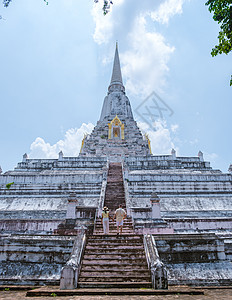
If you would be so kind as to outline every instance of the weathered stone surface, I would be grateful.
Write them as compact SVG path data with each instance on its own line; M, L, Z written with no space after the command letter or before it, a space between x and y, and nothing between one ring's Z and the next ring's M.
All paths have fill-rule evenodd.
M91 134L84 139L81 154L77 157L66 157L60 151L58 159L29 159L27 153L14 170L2 174L0 170L0 259L2 273L1 284L58 284L61 269L71 253L75 236L84 231L92 235L93 229L96 234L87 246L84 261L84 267L81 274L82 286L96 286L96 280L101 279L97 286L106 286L104 279L109 277L108 287L114 285L113 280L124 287L124 281L130 278L131 287L143 283L145 288L152 283L143 281L148 277L141 259L145 254L137 240L136 234L154 234L158 253L167 266L169 282L173 284L231 284L232 234L232 182L231 165L228 174L212 169L209 162L204 161L203 154L200 150L197 157L179 157L173 148L170 155L151 155L147 139L143 137L133 117L129 100L126 95L122 80L118 52L116 48L113 72L107 95L104 101L101 116ZM112 213L120 202L123 202L129 216L124 224L124 232L127 236L123 247L116 238L116 228L114 222L110 222L111 237L107 243L101 235L102 227L99 217L104 204L110 207ZM76 268L67 269L71 285L76 273ZM124 276L120 275L121 270L116 267L120 263L124 262L123 266L126 270ZM99 267L99 259L105 262L100 272L103 276L96 276ZM120 165L120 173L113 167L113 163ZM128 268L133 261L134 269ZM145 272L142 279L141 270ZM9 189L5 186L12 183Z
M6 284L28 284L32 285L55 284L59 282L61 269L67 260L71 253L74 241L73 237L44 236L44 235L39 236L21 235L3 236L0 236L0 267L1 271L0 278L0 285Z

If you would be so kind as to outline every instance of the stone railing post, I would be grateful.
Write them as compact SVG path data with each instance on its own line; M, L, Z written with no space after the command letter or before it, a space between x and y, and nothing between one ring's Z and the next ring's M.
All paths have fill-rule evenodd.
M152 208L152 219L161 219L160 206L160 200L158 196L156 195L158 194L153 193L150 200Z
M231 163L228 169L229 172L232 173L232 165Z
M28 156L26 152L23 156L23 158L22 162L26 162L26 161L28 158Z
M61 150L58 155L59 155L58 159L59 161L63 160L63 152Z
M60 289L62 290L73 289L77 288L78 279L80 271L81 265L82 260L86 244L86 236L83 232L81 235L78 235L74 243L73 249L70 257L61 271L60 284Z
M144 235L144 244L145 252L149 269L150 269L152 280L152 288L157 289L168 289L168 286L167 271L164 265L160 260L157 248L156 247L155 241L153 236L151 235Z
M176 160L176 153L175 149L172 149L171 152L171 156L172 160Z
M203 162L204 161L203 154L200 150L198 153L198 155L200 162Z
M70 193L68 200L67 210L66 215L66 219L75 219L76 217L76 208L78 201L76 197L76 195L73 191L72 193Z

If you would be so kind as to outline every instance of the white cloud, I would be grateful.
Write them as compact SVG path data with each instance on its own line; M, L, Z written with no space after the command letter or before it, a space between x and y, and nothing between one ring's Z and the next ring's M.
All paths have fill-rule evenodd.
M93 36L95 42L100 45L101 44L108 43L110 39L112 36L112 32L114 24L114 22L113 17L111 12L109 13L105 16L103 16L102 7L101 3L95 3L94 2L93 7L91 12L95 23L95 30Z
M95 23L95 28L93 36L95 42L100 45L108 43L113 34L113 31L117 23L117 20L113 10L108 13L109 14L103 15L103 11L102 9L103 5L103 1L99 1L99 3L93 3L93 7L91 11L92 16ZM114 8L121 6L125 0L118 0L113 4Z
M161 3L157 10L152 11L150 14L152 19L163 24L168 23L170 18L177 14L181 14L182 13L182 9L183 3L187 0L166 0Z
M167 128L167 123L163 120L159 120L154 123L154 126L155 130L152 130L148 124L143 122L137 122L138 125L142 133L147 133L151 142L152 153L155 155L167 154L171 154L171 149L173 148L178 151L174 144L173 139L171 135L171 130ZM179 126L177 125L171 125L174 126Z
M169 70L167 64L174 49L175 48L166 44L163 36L156 32L149 32L146 28L146 18L141 16L136 18L133 30L129 35L131 48L120 56L123 64L122 72L127 79L126 86L128 91L136 95L141 94L144 96L150 93L154 90L159 90L165 84L165 76Z
M29 157L32 158L46 158L48 159L53 158L57 158L58 154L62 149L64 156L78 156L79 154L80 149L82 140L85 133L91 133L94 127L94 125L90 123L87 124L83 123L80 128L72 128L66 131L64 139L59 141L53 145L44 141L44 139L40 137L37 137L35 141L31 144L30 148L31 152L29 153Z
M154 90L161 92L166 83L166 79L169 69L168 64L175 47L168 44L164 36L156 30L155 21L162 24L167 23L174 15L182 13L183 3L188 0L171 0L161 1L130 1L120 0L113 3L112 10L105 16L103 16L102 9L102 3L93 4L92 14L95 24L95 29L93 37L96 43L100 45L104 44L104 48L101 53L106 57L103 60L105 64L108 60L109 52L109 44L114 45L116 39L119 39L119 47L121 42L127 46L124 52L120 51L120 55L122 64L122 71L127 91L134 95L146 96ZM149 28L148 24L152 21L153 25Z
M177 124L172 124L171 126L171 130L173 133L177 132L178 128L179 130L179 125Z

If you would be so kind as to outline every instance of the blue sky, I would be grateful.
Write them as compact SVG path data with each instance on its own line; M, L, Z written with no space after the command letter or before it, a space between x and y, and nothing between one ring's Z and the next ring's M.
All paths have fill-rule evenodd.
M111 13L104 17L101 10L101 3L97 5L91 0L50 0L47 6L42 0L14 0L8 8L0 7L0 14L3 18L0 22L0 101L1 105L0 124L0 164L4 172L14 168L26 151L31 158L57 158L57 153L62 149L65 156L78 155L83 134L90 131L99 118L103 101L110 81L115 44L118 39L123 79L129 99L134 110L154 91L174 112L170 117L167 113L162 120L157 119L153 129L134 112L134 117L139 123L142 130L148 132L152 143L153 154L169 154L173 146L179 156L196 156L199 150L203 151L205 160L209 160L214 168L226 171L232 161L231 117L232 105L232 89L229 85L232 62L231 55L222 55L212 59L210 54L211 48L217 43L218 25L214 22L202 0L168 0L164 1L146 0L115 0Z

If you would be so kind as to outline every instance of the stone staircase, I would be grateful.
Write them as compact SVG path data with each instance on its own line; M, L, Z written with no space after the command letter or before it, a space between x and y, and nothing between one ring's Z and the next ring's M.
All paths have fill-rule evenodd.
M128 217L124 222L123 231L123 235L116 236L117 230L115 223L116 222L110 221L110 235L104 236L100 218L96 220L95 229L93 235L88 236L78 283L79 288L151 288L152 286L150 273L148 269L143 242L143 236L134 233L133 228L132 219ZM117 208L121 203L125 209L125 198L121 164L115 163L111 163L109 168L105 199L105 205L110 208L110 213L112 216L116 208Z
M124 287L131 288L137 287L142 288L151 288L151 280L150 273L147 266L143 244L143 237L138 235L126 235L124 234L119 237L112 234L105 237L102 235L95 235L89 236L86 247L82 264L78 285L81 288L110 288L115 287L120 288Z
M110 212L114 212L119 206L121 204L122 204L124 209L126 208L125 197L124 186L123 181L122 168L121 163L110 163L108 173L106 190L105 195L105 200L104 205L108 207L110 211Z

